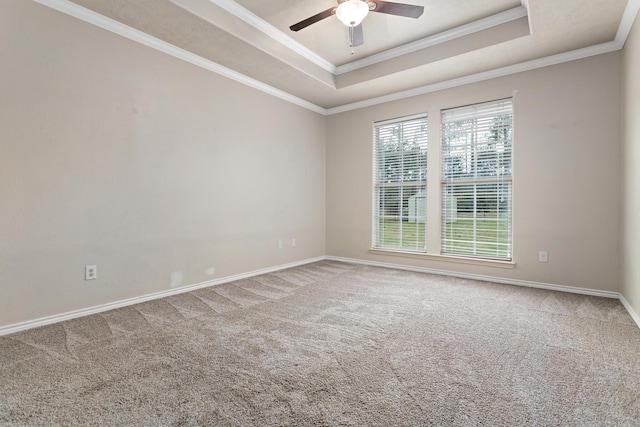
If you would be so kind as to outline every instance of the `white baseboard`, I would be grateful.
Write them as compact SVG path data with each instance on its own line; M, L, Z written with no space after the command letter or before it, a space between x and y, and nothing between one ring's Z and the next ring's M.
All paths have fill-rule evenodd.
M619 299L640 329L640 317L622 295L618 292L604 291L544 283L479 275L419 267L357 259L332 256L322 256L316 258L308 259L222 278L145 295L87 308L0 327L0 336L6 335L34 328L115 309L211 286L219 285L256 276L325 260L388 268L455 277L528 287L610 298Z
M331 256L326 256L326 260L339 261L349 263L397 269L425 273L426 273L493 282L497 283L528 287L580 294L601 297L619 299L636 324L640 329L640 316L633 309L623 295L618 292L596 290L584 288L536 282L479 275L441 270L419 267L357 259Z
M620 300L625 308L626 308L628 312L632 318L638 326L640 329L640 316L634 311L632 307L621 293L620 296Z
M617 292L596 290L591 289L567 286L505 278L464 273L427 268L380 262L365 260L327 256L326 260L340 261L350 263L389 268L425 273L477 280L505 284L543 289L581 294L609 298L619 299L621 295Z
M192 291L206 287L218 285L290 268L324 260L327 258L323 256L253 271L245 273L185 286L127 299L114 302L54 315L0 327L0 336L6 335L38 327L73 319L106 311L136 304L152 300Z

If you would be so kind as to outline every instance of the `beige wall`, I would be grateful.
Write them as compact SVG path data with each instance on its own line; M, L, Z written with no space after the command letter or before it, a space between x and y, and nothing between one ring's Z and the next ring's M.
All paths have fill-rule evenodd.
M623 53L623 138L624 142L623 153L623 168L624 172L623 185L623 222L622 226L623 258L623 279L622 294L632 307L636 314L640 315L640 20L636 17L636 22L626 42Z
M325 118L32 2L20 0L0 1L0 326L166 290L176 286L181 286L325 255ZM98 264L99 279L84 282L84 265ZM277 250L277 239L284 239L284 249ZM291 248L292 237L297 238L297 247ZM214 276L205 272L215 266Z
M640 241L640 126L634 118L640 115L640 83L633 71L640 68L640 33L637 22L623 55L618 52L345 113L326 118L231 81L39 5L21 0L0 1L0 213L0 327L12 324L259 269L317 257L323 254L504 278L621 292L640 313ZM430 146L438 146L438 110L513 95L515 108L514 211L514 269L504 268L371 254L372 122L422 112L430 113ZM99 280L84 282L84 265L98 264ZM624 69L626 125L621 133L621 73ZM621 194L622 135L627 143L624 147L624 198ZM549 251L549 263L537 262L538 250ZM429 240L432 249L439 232L431 226ZM437 181L438 169L431 168L428 179ZM283 250L275 249L278 238L285 242ZM624 253L624 275L619 273ZM298 247L289 246L295 236ZM205 272L215 266L214 276Z
M617 292L620 288L620 165L620 89L621 55L617 52L479 83L331 116L327 122L327 255L400 264L489 276ZM374 254L370 253L372 226L372 123L376 121L428 111L430 119L430 148L438 145L439 109L514 96L514 253L515 269L510 269L445 262L435 259L420 259ZM428 243L438 242L438 229L432 227L428 232ZM539 250L548 250L549 263L538 263ZM438 169L430 168L428 180L438 180ZM427 202L438 202L431 193ZM439 215L435 208L431 214Z

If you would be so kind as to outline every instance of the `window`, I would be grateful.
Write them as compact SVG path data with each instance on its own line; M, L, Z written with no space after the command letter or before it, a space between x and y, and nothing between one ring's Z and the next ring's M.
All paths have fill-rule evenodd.
M472 256L508 260L512 257L512 100L507 99L442 111L442 163L441 197L442 201L441 230L441 254Z
M382 122L374 124L374 209L373 246L376 248L426 251L426 237L425 224L426 220L427 146L427 118L425 114L396 120Z

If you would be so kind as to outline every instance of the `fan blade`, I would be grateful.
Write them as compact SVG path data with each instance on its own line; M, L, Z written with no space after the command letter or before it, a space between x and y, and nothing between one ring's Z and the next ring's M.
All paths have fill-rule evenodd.
M290 26L290 30L294 31L298 31L308 26L328 17L334 14L336 9L337 8L333 7L308 18L295 24Z
M370 11L374 12L383 13L406 17L414 18L418 18L423 14L424 10L424 6L413 5L400 3L389 2L378 0L371 0L371 3L375 4L375 8Z
M352 33L351 34L351 47L356 47L361 45L364 43L363 30L362 24L360 24L356 26L351 28Z

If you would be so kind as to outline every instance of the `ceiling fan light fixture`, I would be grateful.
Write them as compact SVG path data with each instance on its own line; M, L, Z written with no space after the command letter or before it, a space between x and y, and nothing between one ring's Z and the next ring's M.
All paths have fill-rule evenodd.
M346 0L338 5L336 11L336 15L343 24L349 27L355 27L361 23L367 15L369 11L369 7L367 3L361 0Z

